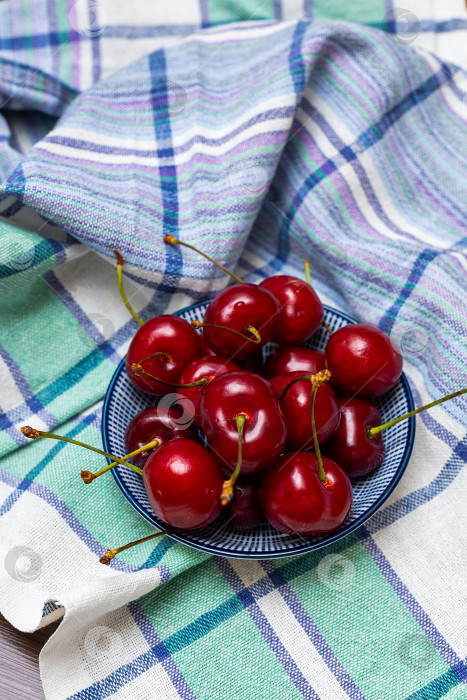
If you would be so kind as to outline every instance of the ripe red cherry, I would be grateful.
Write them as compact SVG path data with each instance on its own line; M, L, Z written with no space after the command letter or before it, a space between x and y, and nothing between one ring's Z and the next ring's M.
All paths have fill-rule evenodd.
M373 438L368 435L368 428L379 426L382 422L380 413L374 405L363 399L358 398L340 399L341 420L339 427L330 440L322 446L324 454L339 464L351 478L363 476L375 470L383 461L385 449L381 433L376 434Z
M144 483L151 506L156 515L171 526L183 529L194 529L210 524L221 512L220 495L224 479L221 469L211 453L198 443L187 439L177 439L164 444L150 455L144 467L143 476Z
M242 359L254 354L270 340L280 320L280 304L274 295L266 289L254 284L237 284L229 287L219 293L207 308L204 319L204 324L212 324L223 328L204 327L204 337L207 344L217 355L237 360ZM258 344L224 329L229 328L255 341L255 336L247 328L253 326L259 332L261 340Z
M280 303L282 312L280 320L272 339L280 345L300 344L307 340L311 335L322 323L324 316L323 306L314 289L306 282L296 277L285 275L275 275L262 281L259 286L269 290L276 296Z
M264 373L266 377L270 379L284 375L293 372L298 371L304 374L315 374L325 368L325 357L324 353L315 350L300 346L288 346L286 347L280 347L273 351L266 360Z
M402 373L403 358L392 342L388 335L376 327L365 324L351 324L337 330L330 338L327 344L325 353L327 366L332 375L331 383L343 392L353 395L357 394L361 397L370 398L384 394L396 384Z
M154 440L159 439L163 443L179 438L198 439L190 428L191 418L187 421L181 408L176 405L166 406L162 405L145 408L135 416L128 425L125 434L125 444L128 453L132 452ZM131 458L131 462L142 469L152 451L146 450Z
M276 462L264 475L259 489L261 508L268 521L278 530L292 534L311 535L320 535L332 532L340 527L346 519L352 505L352 489L349 478L340 466L326 457L322 457L327 486L323 484L319 476L317 455L309 452L294 452L282 456Z
M174 388L142 376L136 376L132 370L132 365L140 363L144 359L155 353L161 353L144 363L144 370L150 374L171 383L178 383L181 372L187 363L201 354L201 339L198 333L183 319L177 316L167 315L161 315L150 320L140 327L136 333L130 345L126 358L125 365L130 380L134 386L147 393L154 395L163 395L174 392Z
M313 448L313 436L311 420L311 398L312 386L309 380L303 380L292 385L287 391L282 402L282 406L287 428L287 450L306 450ZM318 441L321 442L328 439L337 429L340 419L340 412L338 399L329 384L322 384L317 391L315 406L315 419ZM293 372L287 375L272 379L271 381L276 397L280 398L284 389L292 380L303 376L303 372Z
M205 389L202 395L200 407L201 413L201 426L206 435L209 445L213 451L232 471L236 467L238 455L238 431L235 418L240 415L246 416L243 434L242 459L242 475L260 471L269 466L276 457L281 454L286 442L286 427L279 401L274 395L271 384L265 379L254 373L243 371L225 373L214 379Z
M236 482L234 488L234 498L225 508L228 519L229 525L235 529L242 530L251 528L259 524L263 519L262 513L259 500L259 492L258 490L260 481L256 474L245 476L240 476Z
M180 377L180 384L187 384L195 382L207 376L208 382L204 385L187 388L179 388L177 391L180 398L188 399L193 405L194 410L193 421L195 425L199 427L200 423L200 402L203 391L209 382L218 376L227 372L235 371L240 369L237 364L224 358L213 356L204 356L193 360L185 366Z

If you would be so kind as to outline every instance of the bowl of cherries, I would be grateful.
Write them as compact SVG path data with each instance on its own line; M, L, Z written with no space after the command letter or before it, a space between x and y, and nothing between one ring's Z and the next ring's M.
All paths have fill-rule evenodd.
M400 351L387 334L371 324L359 323L338 310L323 306L311 283L308 263L304 263L307 281L288 275L275 275L257 285L246 283L224 268L236 281L211 300L200 302L171 315L164 314L143 322L128 303L122 283L123 257L116 251L118 283L123 301L140 326L110 383L104 403L102 426L104 449L90 447L107 458L107 465L97 472L81 471L82 480L89 484L110 470L126 498L155 529L154 534L108 551L99 560L106 565L123 549L165 534L189 546L220 556L259 559L292 556L331 544L356 529L381 507L399 482L410 459L415 433L415 414L466 392L466 388L415 410ZM28 438L61 437L25 426L22 431ZM194 247L171 236L164 237L167 245Z

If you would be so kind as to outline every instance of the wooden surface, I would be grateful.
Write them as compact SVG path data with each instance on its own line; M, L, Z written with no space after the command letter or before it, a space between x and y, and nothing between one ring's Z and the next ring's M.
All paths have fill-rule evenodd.
M0 700L45 700L40 679L38 660L39 652L49 637L55 630L59 623L55 623L34 634L27 634L16 631L0 614Z

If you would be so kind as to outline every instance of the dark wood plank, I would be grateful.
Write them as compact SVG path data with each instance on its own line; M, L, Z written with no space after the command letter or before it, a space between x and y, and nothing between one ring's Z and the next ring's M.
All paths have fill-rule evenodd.
M47 640L58 626L59 622L54 623L33 634L28 634L16 631L0 614L0 695L3 700L45 700L40 679L38 660L39 652Z

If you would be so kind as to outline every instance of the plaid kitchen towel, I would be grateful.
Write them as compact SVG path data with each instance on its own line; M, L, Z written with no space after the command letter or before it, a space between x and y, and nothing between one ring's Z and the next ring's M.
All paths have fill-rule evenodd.
M31 631L63 616L62 622L41 653L41 673L47 700L113 698L126 699L345 700L459 700L467 698L466 552L467 442L465 402L461 398L420 417L412 460L400 484L386 505L358 531L324 550L274 563L213 558L164 538L120 554L107 569L97 561L106 548L154 532L123 498L110 474L85 487L79 478L80 468L99 469L104 460L66 444L37 441L27 445L18 429L25 422L100 446L101 398L137 327L118 297L110 248L119 247L127 261L126 291L144 319L214 293L228 283L224 275L196 255L167 248L161 243L164 232L195 242L253 282L280 271L301 275L303 257L310 257L314 282L324 301L383 328L400 344L417 405L467 385L466 354L467 14L461 1L425 3L359 0L348 5L320 0L172 1L168 3L11 0L0 3L0 169L2 180L0 200L0 423L0 600L2 613L19 629Z

